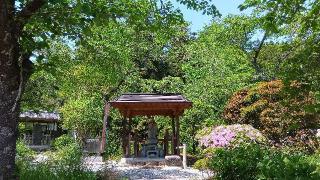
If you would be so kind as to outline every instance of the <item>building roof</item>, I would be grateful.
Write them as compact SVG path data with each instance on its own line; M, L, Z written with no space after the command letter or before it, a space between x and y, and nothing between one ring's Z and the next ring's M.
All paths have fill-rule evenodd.
M119 109L122 114L127 117L140 116L151 116L155 115L170 116L179 116L183 114L184 110L192 106L192 102L189 101L180 94L167 93L165 94L143 93L127 93L129 94L124 94L115 100L110 102L111 106Z
M60 116L59 113L55 112L41 111L36 112L34 111L28 111L20 113L20 122L32 122L49 123L58 122L60 120Z

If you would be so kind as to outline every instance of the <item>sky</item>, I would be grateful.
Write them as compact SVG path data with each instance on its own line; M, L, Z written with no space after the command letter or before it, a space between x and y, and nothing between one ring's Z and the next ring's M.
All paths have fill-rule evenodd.
M197 12L193 10L187 9L187 7L178 3L175 0L173 3L175 7L179 8L182 12L186 20L191 23L190 27L192 32L198 32L203 29L204 26L209 24L212 18L211 16L203 15L202 16L202 12ZM227 16L229 14L238 14L236 15L243 14L248 14L251 12L248 10L242 12L237 8L240 4L244 2L244 0L213 0L213 2L223 17Z

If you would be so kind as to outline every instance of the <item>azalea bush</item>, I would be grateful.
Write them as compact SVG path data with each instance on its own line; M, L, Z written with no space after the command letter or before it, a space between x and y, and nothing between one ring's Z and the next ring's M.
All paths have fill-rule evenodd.
M312 155L292 149L289 145L289 143L297 143L292 140L287 139L287 148L272 146L271 145L266 137L258 130L249 125L233 124L235 125L222 125L204 129L198 133L199 142L203 149L204 158L197 161L194 165L195 168L200 169L208 169L214 171L216 179L299 179L303 178L310 179L316 179L320 178L320 156L316 154ZM301 135L299 137L306 138L301 140L307 140L308 136L307 132L300 132L305 134L305 136Z
M198 135L200 145L206 148L231 147L237 147L242 145L243 144L258 143L263 144L267 143L267 139L261 134L259 130L256 129L249 125L245 125L235 124L233 125L222 125L215 127L211 129L210 128L206 129L199 133L201 135Z
M200 169L209 169L214 170L217 174L217 179L236 179L240 177L246 177L247 179L254 176L256 171L256 166L251 164L257 164L258 159L262 157L260 146L261 144L263 146L267 144L267 139L262 135L260 131L256 129L249 125L233 124L235 125L222 125L210 128L206 128L199 132L197 136L199 140L200 145L204 148L202 152L204 154L204 158L197 161L194 165L195 168Z
M320 122L319 112L314 108L317 103L314 93L305 90L304 85L296 81L292 81L289 85L280 80L274 80L276 81L265 82L261 82L250 88L243 89L237 92L231 97L226 106L223 115L224 119L229 123L250 124L255 128L260 130L267 138L271 140L272 144L276 146L288 146L311 153L320 146L319 145L315 137L316 129L319 128ZM286 92L295 92L293 97Z

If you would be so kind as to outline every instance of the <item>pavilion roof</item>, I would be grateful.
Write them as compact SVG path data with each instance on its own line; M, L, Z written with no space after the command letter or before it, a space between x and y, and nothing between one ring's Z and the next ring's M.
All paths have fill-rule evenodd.
M129 93L127 94L122 94L119 98L115 100L110 102L111 106L119 109L122 114L127 117L140 116L151 116L155 115L170 116L179 116L183 114L184 110L192 106L192 102L189 101L180 94L166 93L167 94L144 93Z
M34 111L27 111L25 112L21 112L19 118L21 119L18 121L23 122L32 122L47 123L51 123L58 122L60 120L60 116L59 113L55 112L41 111L36 112Z

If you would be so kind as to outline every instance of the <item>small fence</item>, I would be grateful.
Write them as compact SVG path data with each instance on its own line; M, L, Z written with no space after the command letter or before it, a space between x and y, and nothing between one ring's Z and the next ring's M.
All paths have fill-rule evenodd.
M93 153L97 154L100 153L101 138L94 138L90 139L86 139L85 144L83 148L83 151L86 153Z
M35 144L34 141L33 136L31 135L24 134L23 137L23 141L24 141L26 145L32 146L37 145L51 145L52 140L51 135L46 135L48 134L43 135L41 139L40 144Z

